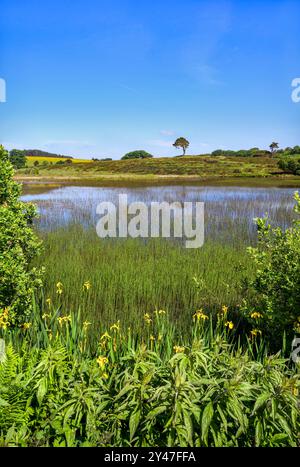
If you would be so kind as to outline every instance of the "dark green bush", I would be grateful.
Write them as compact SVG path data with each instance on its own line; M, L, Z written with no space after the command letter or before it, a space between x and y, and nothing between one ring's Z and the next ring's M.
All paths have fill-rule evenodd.
M41 273L37 269L29 267L31 260L36 256L40 249L41 244L38 240L32 229L32 224L36 215L36 211L33 205L28 203L24 203L19 200L21 190L21 186L13 181L13 168L9 160L8 154L1 145L0 148L0 312L8 309L10 326L24 322L24 318L31 313L33 296L33 292L37 286L41 284Z
M26 167L27 161L26 162L26 157L24 151L15 149L14 149L10 151L9 156L10 161L12 164L14 168L18 169Z
M300 332L300 219L295 219L291 227L285 230L279 227L272 227L267 218L256 220L258 231L258 247L247 249L256 266L255 279L249 283L249 288L253 293L250 304L244 301L244 313L253 326L265 337L275 351L280 349L285 335L290 345L295 334ZM296 192L295 197L296 202L295 213L300 215L300 195Z
M300 175L300 158L283 158L279 160L278 165L280 169L287 173L290 173L296 175Z
M122 160L134 159L138 159L153 158L153 156L147 152L143 150L136 150L138 151L133 151L126 154L122 157Z

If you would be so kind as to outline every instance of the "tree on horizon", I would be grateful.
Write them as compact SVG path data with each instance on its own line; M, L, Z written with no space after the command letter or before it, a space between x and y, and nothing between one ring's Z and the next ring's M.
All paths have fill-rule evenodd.
M177 139L173 145L175 147L178 149L178 148L182 148L183 150L183 156L185 156L186 151L190 144L188 140L183 137L181 137Z
M269 147L271 151L272 155L278 148L279 150L279 143L275 142L272 142L270 146Z

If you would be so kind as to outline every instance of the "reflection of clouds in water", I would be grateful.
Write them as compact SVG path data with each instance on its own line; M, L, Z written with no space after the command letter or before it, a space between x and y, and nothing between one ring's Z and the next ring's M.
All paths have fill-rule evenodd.
M292 208L294 204L293 195L295 189L283 188L214 187L186 186L170 186L127 188L116 187L112 188L104 187L64 187L40 194L22 196L23 201L31 201L36 203L40 212L39 226L44 230L51 230L73 223L79 223L85 227L92 226L94 228L99 217L96 213L96 206L103 201L109 201L118 204L118 194L127 194L129 203L136 201L143 202L149 206L152 201L181 202L205 202L205 224L206 238L225 240L241 239L246 242L251 241L255 236L256 228L253 222L254 217L261 217L268 213L273 224L285 227L289 226L294 215Z

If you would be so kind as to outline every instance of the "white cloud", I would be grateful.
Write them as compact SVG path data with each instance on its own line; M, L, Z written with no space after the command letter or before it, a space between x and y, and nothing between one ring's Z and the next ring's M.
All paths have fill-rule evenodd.
M153 146L169 148L172 147L172 146L174 142L172 141L168 141L157 139L153 140L147 141L149 142L147 143Z
M164 136L171 136L175 135L175 132L172 130L160 130L160 134Z

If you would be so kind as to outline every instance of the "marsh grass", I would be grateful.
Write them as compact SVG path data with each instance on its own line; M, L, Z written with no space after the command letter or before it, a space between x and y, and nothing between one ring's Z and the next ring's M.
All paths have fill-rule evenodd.
M99 239L93 229L85 229L77 225L43 234L45 252L40 261L46 267L45 284L45 296L54 302L63 301L65 309L72 311L77 310L81 307L85 319L91 320L96 328L120 319L124 324L139 329L142 324L143 313L151 312L158 307L166 309L178 327L184 330L186 326L186 317L191 315L192 311L201 306L212 312L225 303L234 309L240 303L243 295L241 284L242 275L250 276L252 271L245 249L241 246L235 249L228 245L209 243L199 250L187 250L173 240L152 239L147 241L132 239ZM63 291L61 295L56 294L56 285L59 281L63 284ZM87 291L82 286L88 280L92 287Z
M92 321L96 327L120 319L127 325L140 329L142 325L142 315L158 307L166 309L178 327L184 331L186 327L186 318L197 308L201 306L211 313L225 303L233 310L237 309L245 295L242 285L244 277L249 279L254 269L246 252L246 246L255 244L256 228L253 219L269 211L271 220L275 225L288 226L293 216L292 189L283 189L218 188L210 187L165 186L161 189L150 187L124 189L130 201L140 200L148 204L152 201L205 201L205 243L203 248L192 250L185 249L179 241L164 239L99 239L96 234L96 205L103 200L116 201L121 190L117 188L66 187L39 194L28 195L23 198L37 203L41 218L36 226L44 241L44 251L39 263L46 266L45 285L45 296L55 302L60 299L68 310L75 311L81 307L85 318ZM59 281L64 285L62 297L56 295L56 285ZM90 281L91 287L88 292L81 289L86 281Z

